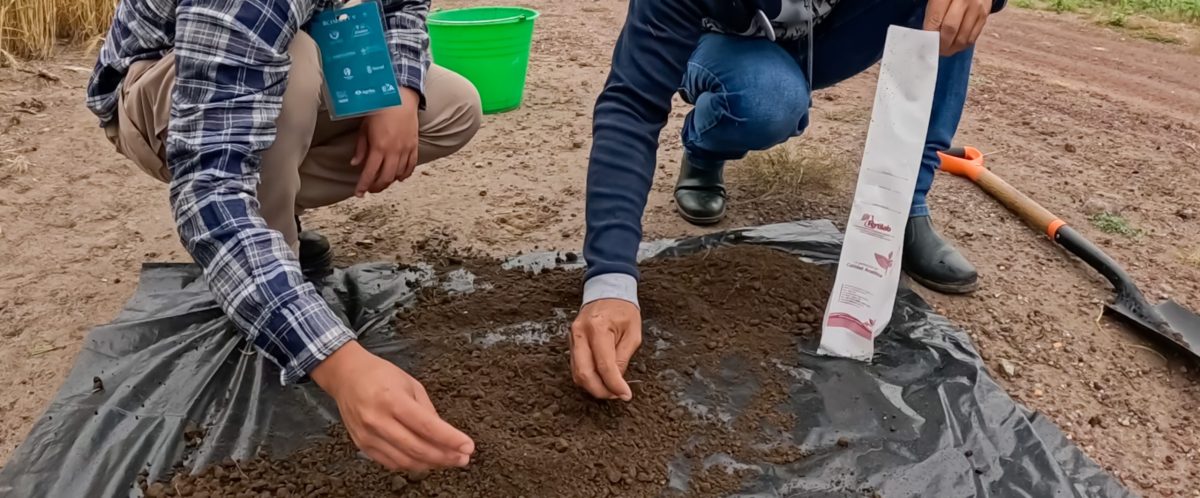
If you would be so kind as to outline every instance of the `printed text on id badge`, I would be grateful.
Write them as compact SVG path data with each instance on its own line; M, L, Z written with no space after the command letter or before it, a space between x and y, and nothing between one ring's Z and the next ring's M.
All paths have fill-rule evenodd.
M383 28L382 16L378 2L367 1L358 5L342 9L331 9L318 13L313 19L310 30L320 52L330 114L333 120L358 116L401 104L401 96Z

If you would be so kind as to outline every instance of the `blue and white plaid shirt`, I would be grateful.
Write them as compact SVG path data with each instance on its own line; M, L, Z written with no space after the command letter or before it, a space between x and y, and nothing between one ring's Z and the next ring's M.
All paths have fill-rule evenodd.
M336 349L355 337L302 276L298 262L280 233L267 227L260 215L256 197L261 155L273 142L290 64L287 48L294 36L316 12L342 4L337 0L121 0L88 86L87 106L107 125L115 120L120 85L132 62L158 58L173 49L176 59L176 76L166 146L167 163L172 176L170 198L181 239L189 252L201 266L218 303L239 329L245 332L257 347L280 366L282 383L299 381ZM424 78L430 64L425 20L430 0L382 0L388 43L399 83L424 94Z

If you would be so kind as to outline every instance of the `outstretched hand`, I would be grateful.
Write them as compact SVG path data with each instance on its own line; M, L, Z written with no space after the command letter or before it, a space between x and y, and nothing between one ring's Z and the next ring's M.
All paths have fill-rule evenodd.
M598 399L620 399L626 401L632 400L632 391L623 377L632 357L642 343L642 326L640 312L637 306L627 301L616 299L603 299L589 303L583 307L572 325L570 337L570 363L574 382Z
M421 471L467 465L475 447L470 438L441 419L422 385L395 365L368 352L356 342L349 342L333 353L312 372L311 378L336 400L340 414L352 440L367 456L390 470Z
M992 8L992 0L928 0L926 8L924 29L930 31L938 31L940 35L940 54L947 57L976 44Z

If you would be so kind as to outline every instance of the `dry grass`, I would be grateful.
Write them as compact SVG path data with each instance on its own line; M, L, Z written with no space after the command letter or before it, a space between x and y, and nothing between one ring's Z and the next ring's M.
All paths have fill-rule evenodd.
M0 49L12 57L31 59L44 58L49 56L56 40L57 22L56 18L57 8L56 2L47 0L0 0Z
M117 0L0 0L0 64L11 65L14 59L43 59L52 55L55 46L60 42L79 44L91 42L105 33L116 7Z
M1155 42L1169 44L1184 44L1186 41L1179 37L1165 33L1151 30L1137 30L1131 31L1131 35L1135 37Z
M1121 30L1133 37L1166 44L1191 45L1193 51L1200 53L1200 35L1195 28L1200 25L1200 0L1015 0L1009 3L1019 7L1064 12L1077 12L1098 24Z
M1200 247L1198 247L1193 249L1189 252L1185 252L1180 255L1184 262L1200 269Z
M778 194L793 194L812 189L833 189L846 185L855 171L851 159L808 144L794 145L788 143L764 152L751 153L735 170L747 180L746 184L754 191L765 197Z
M107 30L116 7L117 0L55 0L59 5L59 15L57 16L59 36L75 43L89 43L104 35Z
M1188 44L1190 38L1196 38L1196 28L1191 25L1159 21L1145 16L1135 15L1128 16L1118 15L1110 15L1104 23L1113 28L1123 31L1133 37L1160 43L1183 45Z
M1200 3L1195 0L1015 0L1012 4L1020 7L1049 10L1060 12L1083 12L1115 19L1122 19L1129 16L1142 15L1166 21L1200 24Z
M0 170L2 170L6 173L15 176L22 176L26 174L31 170L32 166L31 162L23 156L17 155L0 159Z
M0 172L10 176L22 176L26 174L30 171L32 164L24 154L32 151L28 148L0 148Z

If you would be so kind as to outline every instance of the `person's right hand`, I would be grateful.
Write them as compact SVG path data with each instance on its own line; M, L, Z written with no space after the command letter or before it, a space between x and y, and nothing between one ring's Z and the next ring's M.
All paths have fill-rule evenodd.
M475 447L470 438L440 418L422 385L395 365L370 353L353 340L337 350L312 371L311 378L336 400L342 419L353 441L367 456L391 470L419 471L467 465Z
M945 56L953 55L976 43L985 25L993 4L992 0L931 0L927 2L923 29L931 31L938 31L940 35L940 55Z
M380 193L395 182L402 181L410 177L418 163L419 145L419 115L420 93L403 86L400 90L403 105L379 110L362 118L357 146L350 165L363 168L355 190L356 197L363 197L367 192Z
M570 336L570 363L574 382L598 399L620 399L626 401L632 400L632 391L623 377L631 358L642 343L642 327L640 311L635 304L619 299L600 299L584 306L573 323Z

